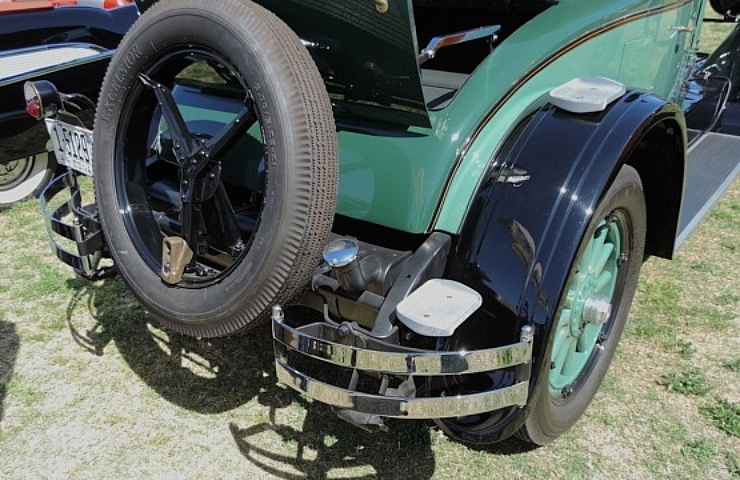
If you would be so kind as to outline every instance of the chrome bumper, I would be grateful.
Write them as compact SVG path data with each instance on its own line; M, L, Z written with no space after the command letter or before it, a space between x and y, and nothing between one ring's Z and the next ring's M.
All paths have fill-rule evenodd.
M532 353L532 327L523 326L520 342L502 347L466 352L455 351L451 352L413 349L384 342L355 331L345 324L336 326L328 323L316 323L297 328L285 325L281 308L273 307L272 323L276 369L278 381L316 400L337 407L376 416L412 419L446 418L487 412L510 406L524 406L527 402ZM437 397L402 396L395 390L381 388L377 395L355 390L357 372L362 371L385 377L428 377L479 373L516 366L516 383L508 387L472 394ZM353 379L348 388L325 383L300 372L288 364L288 354L291 350L304 356L354 370Z

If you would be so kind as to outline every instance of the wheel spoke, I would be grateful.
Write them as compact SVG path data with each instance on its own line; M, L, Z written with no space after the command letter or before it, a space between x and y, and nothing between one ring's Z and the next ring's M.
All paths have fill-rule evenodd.
M573 347L574 339L569 334L568 329L562 329L556 333L555 344L554 348L557 347L557 351L553 357L552 357L556 372L562 372L565 363L570 354Z
M177 105L169 89L159 83L154 81L144 74L140 74L139 77L142 83L153 91L168 125L173 142L173 149L178 162L182 165L186 161L194 156L198 148L188 129L187 125L181 114Z
M593 276L599 276L602 272L607 262L615 250L615 246L611 243L606 243L598 250L593 263Z
M207 226L209 241L220 244L234 259L239 256L245 247L241 232L234 211L223 183L220 180L218 186L209 206L213 208L204 209L204 215Z
M570 383L576 378L582 369L587 356L586 353L578 352L576 346L576 339L572 339L570 351L562 366L561 374L568 379L567 382Z
M593 274L602 248L606 237L606 231L602 223L596 230L591 240L588 244L583 256L583 273Z
M594 294L602 293L610 295L613 283L615 277L610 270L602 272L600 276L594 281Z
M601 325L586 324L583 328L581 335L578 338L576 347L576 351L581 353L590 354L590 353L597 341L599 332L601 331L602 327Z
M205 143L209 158L213 160L219 160L247 131L252 126L256 120L252 101L248 100L244 109L228 124L219 133L215 138Z

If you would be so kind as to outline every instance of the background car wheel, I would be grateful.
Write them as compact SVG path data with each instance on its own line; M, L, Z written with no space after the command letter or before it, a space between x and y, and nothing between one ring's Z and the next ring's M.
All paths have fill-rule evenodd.
M36 195L47 185L56 169L56 163L52 154L45 153L35 155L10 161L0 165L0 209L8 208L14 204Z
M94 133L97 201L106 238L121 275L144 306L170 328L186 334L205 337L226 335L256 325L275 303L286 303L301 290L311 276L331 227L336 199L337 163L336 133L330 103L317 67L296 35L274 15L254 3L235 0L164 0L149 9L126 35L112 60L101 91ZM168 278L162 272L171 267L162 247L183 239L194 255L186 259L183 270Z
M525 440L538 445L547 444L569 429L582 415L601 384L612 358L627 319L636 288L643 258L646 228L646 209L641 182L638 174L632 167L624 166L594 212L591 223L579 248L551 330L548 362L550 368L543 368L531 397L531 411L518 435Z

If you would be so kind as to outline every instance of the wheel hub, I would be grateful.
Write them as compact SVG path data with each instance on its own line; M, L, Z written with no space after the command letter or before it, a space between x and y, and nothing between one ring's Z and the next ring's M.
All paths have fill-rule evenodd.
M28 157L7 162L0 165L0 189L12 188L20 183L27 177L28 173L32 170L33 164L32 158Z
M596 295L588 298L584 301L583 310L583 319L585 323L589 323L596 326L600 326L606 323L611 314L612 306L610 299L608 297Z

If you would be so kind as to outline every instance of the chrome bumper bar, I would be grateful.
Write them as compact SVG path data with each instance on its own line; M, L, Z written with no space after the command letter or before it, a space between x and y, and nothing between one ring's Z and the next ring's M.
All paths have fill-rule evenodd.
M502 347L465 352L455 351L450 352L414 349L385 342L356 331L347 325L334 325L326 323L316 323L296 328L284 324L282 309L273 307L272 323L277 377L279 382L323 403L371 415L411 419L447 418L491 411L510 406L523 406L527 403L532 352L532 327L523 326L520 342ZM399 396L388 394L392 389L373 394L357 391L352 384L347 388L323 382L296 370L288 361L288 351L294 351L312 359L351 369L382 376L393 376L403 378L444 376L478 373L516 366L516 383L508 387L472 394L436 397Z

